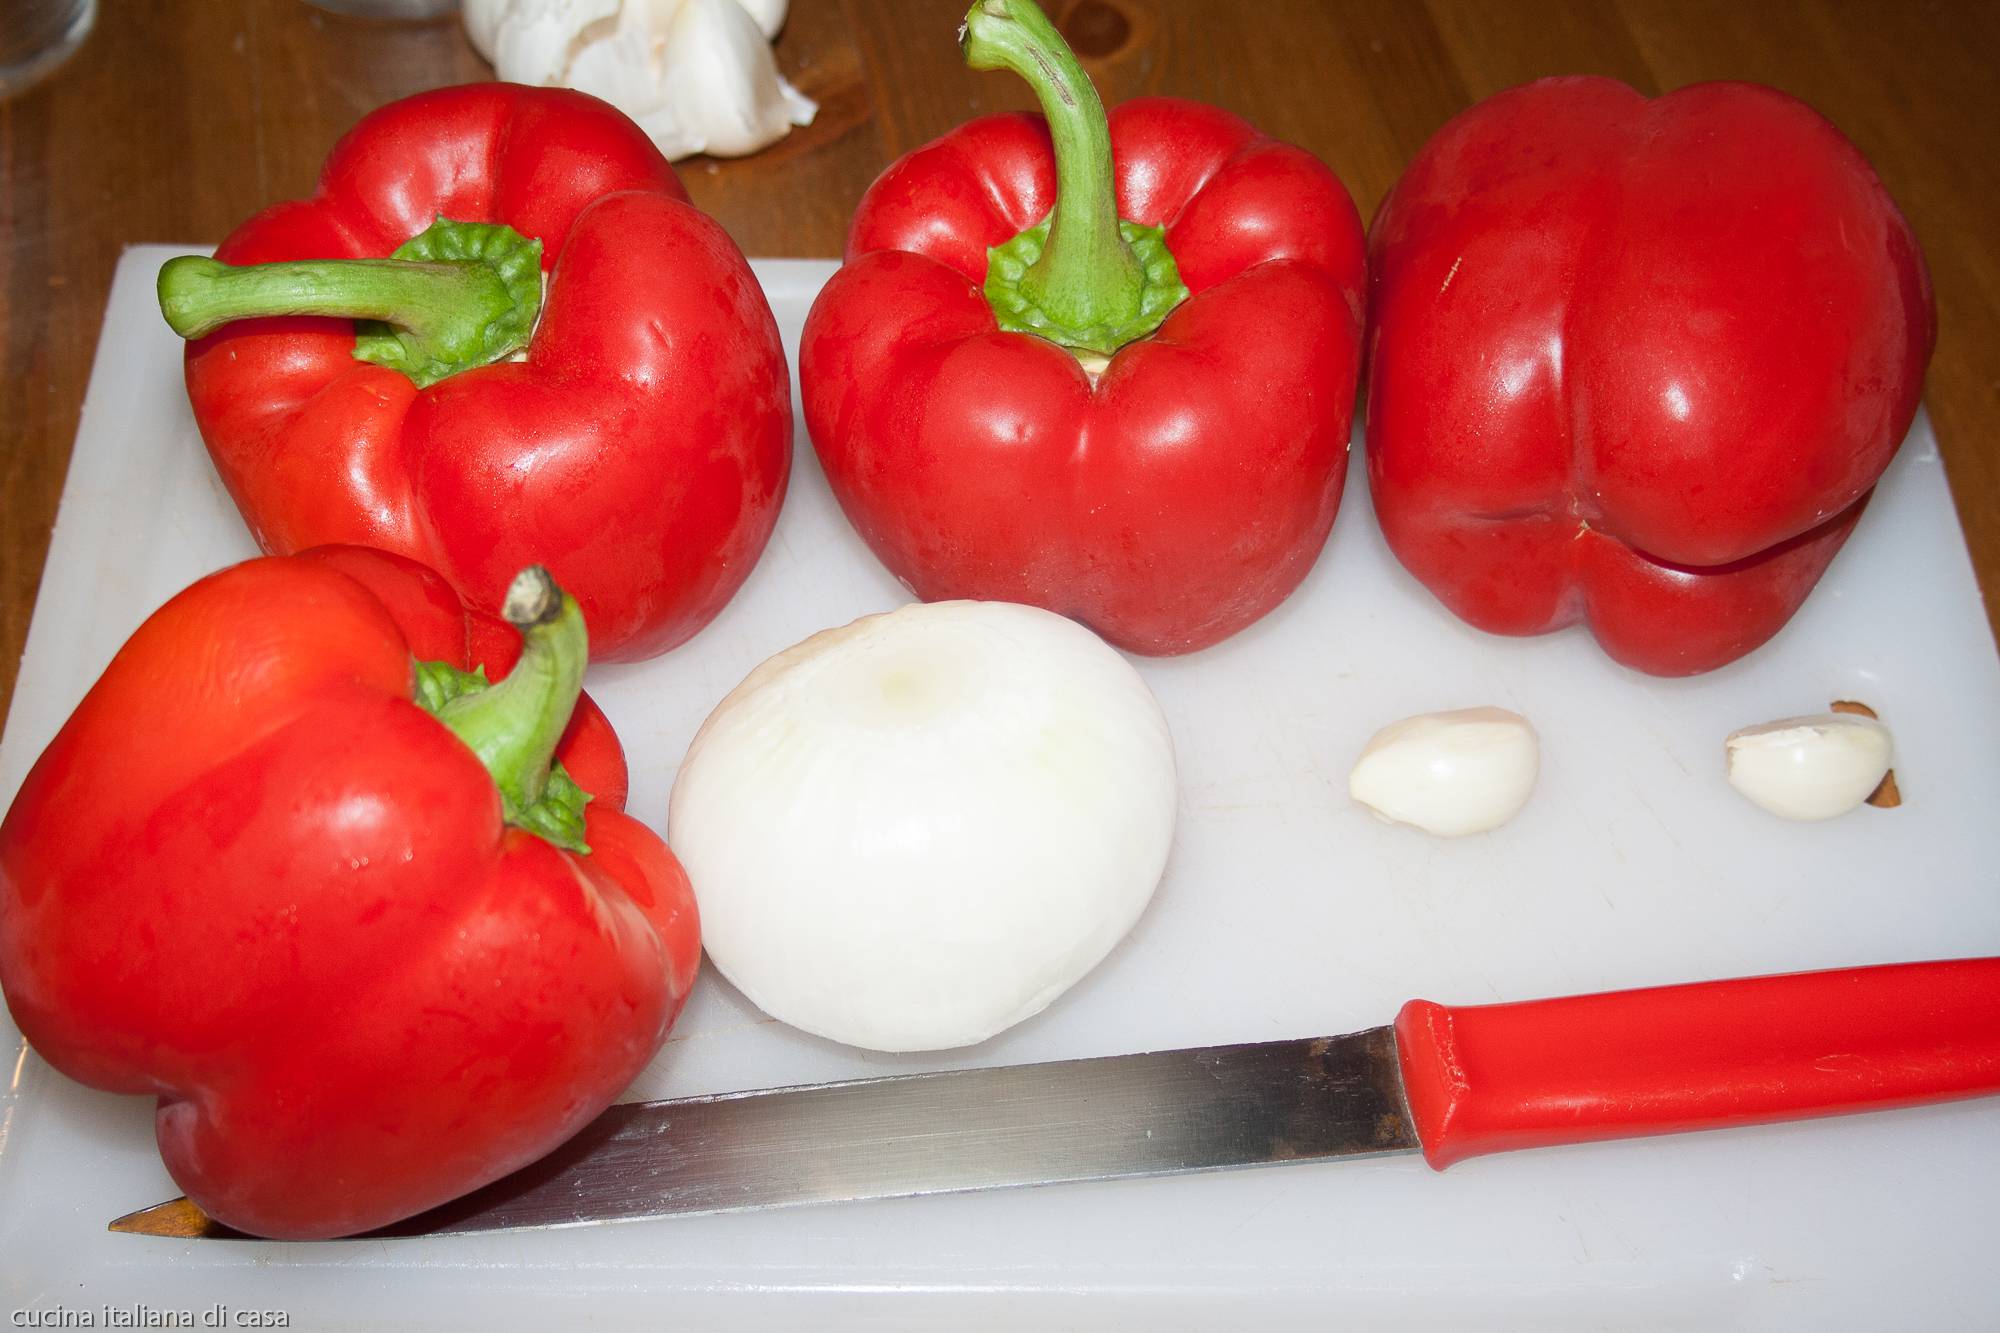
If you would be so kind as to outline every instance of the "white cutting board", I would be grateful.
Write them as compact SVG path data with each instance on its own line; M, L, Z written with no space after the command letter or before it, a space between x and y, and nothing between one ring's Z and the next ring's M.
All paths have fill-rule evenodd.
M1181 833L1160 895L1125 945L1047 1013L982 1046L946 1057L871 1057L778 1027L708 972L669 1044L631 1096L658 1097L914 1070L1339 1032L1384 1022L1411 996L1466 1003L1812 968L2000 952L2000 671L1928 425L1920 421L1855 537L1792 627L1750 659L1696 681L1657 682L1615 667L1580 632L1519 642L1462 628L1391 561L1374 527L1357 465L1333 540L1309 580L1281 610L1227 644L1188 658L1140 663L1174 727L1184 782ZM182 1242L106 1234L107 1219L175 1193L153 1152L149 1102L78 1089L44 1065L0 1016L0 1309L109 1313L285 1311L293 1327L1010 1327L1488 1329L1990 1329L2000 1317L2000 1269L1990 1254L2000 1191L2000 1101L1472 1160L1440 1175L1407 1158L476 1237L321 1244ZM180 348L153 308L152 276L169 248L137 247L120 264L0 760L6 794L142 616L200 574L255 552L204 456L181 389ZM659 661L593 671L589 681L631 753L634 813L660 828L677 762L705 712L760 659L816 630L905 600L838 515L799 425L792 492L771 546L739 598L693 643ZM1542 732L1544 775L1530 807L1498 833L1450 843L1377 823L1344 795L1347 767L1375 727L1410 712L1485 703L1520 709ZM1895 731L1904 806L1813 826L1786 825L1749 806L1722 782L1721 740L1732 728L1845 699L1872 703ZM789 348L831 263L759 262Z

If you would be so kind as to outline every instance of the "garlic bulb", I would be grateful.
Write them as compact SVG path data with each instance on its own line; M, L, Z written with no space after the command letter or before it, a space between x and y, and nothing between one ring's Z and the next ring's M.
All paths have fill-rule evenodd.
M710 960L752 1001L775 1018L837 1041L883 1051L944 1049L978 1042L1038 1012L1097 964L1134 924L1158 885L1173 837L1178 791L1171 738L1157 702L1129 662L1080 625L1037 607L960 601L913 605L821 633L763 663L719 704L695 737L672 790L669 821L674 846L694 885Z
M471 41L504 81L573 87L615 104L641 125L670 160L701 152L733 157L753 153L812 120L818 108L779 75L769 44L783 24L788 0L464 0L464 18Z
M1829 713L1780 720L1738 730L1726 739L1727 774L1730 785L1760 807L1783 818L1804 821L1822 820L1843 814L1865 802L1887 775L1894 755L1891 732L1875 718L1851 713Z
M1432 834L1449 837L1484 832L1503 825L1523 808L1537 779L1539 763L1538 738L1532 726L1518 714L1494 706L1412 716L1383 728L1366 744L1349 777L1350 795L1386 821L1412 825Z

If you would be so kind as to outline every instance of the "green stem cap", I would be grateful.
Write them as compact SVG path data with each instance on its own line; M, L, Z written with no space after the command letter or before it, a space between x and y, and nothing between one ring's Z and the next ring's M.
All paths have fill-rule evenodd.
M482 667L470 673L436 661L417 665L415 697L478 756L499 788L506 820L571 851L583 852L584 806L590 799L552 758L579 696L588 653L587 633L580 609L539 565L519 573L506 595L502 614L522 632L523 651L512 671L497 684L487 684Z
M1035 91L1052 133L1058 196L1048 217L990 251L985 293L1002 329L1036 334L1074 350L1108 356L1123 345L1152 333L1187 293L1160 229L1118 219L1108 121L1094 86L1059 33L1033 0L974 0L959 38L967 65L974 70L1009 69L1024 78Z
M197 256L179 256L164 264L158 278L159 303L169 325L184 338L197 338L237 319L278 315L346 316L365 322L357 331L355 358L398 370L422 389L455 373L502 359L528 343L542 302L541 244L502 224L462 223L441 218L383 260L316 260L234 266Z

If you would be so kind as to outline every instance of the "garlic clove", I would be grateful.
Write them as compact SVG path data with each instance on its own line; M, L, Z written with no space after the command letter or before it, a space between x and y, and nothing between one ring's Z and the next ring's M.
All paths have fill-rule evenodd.
M497 29L516 0L463 0L461 11L468 37L478 54L491 64L494 60Z
M737 4L755 21L767 40L775 40L783 26L788 9L788 0L736 0Z
M562 84L574 55L593 28L617 17L622 0L464 0L463 17L472 45L495 66L496 73L504 80L538 86Z
M725 156L745 156L784 136L793 126L809 124L818 109L780 76L767 35L738 0L682 0L661 48L660 106L669 109L677 125L694 131L688 151ZM681 155L663 146L670 157Z
M1453 837L1488 831L1508 822L1526 803L1539 773L1539 745L1536 731L1524 717L1507 710L1489 706L1414 716L1385 726L1366 744L1349 777L1350 795L1385 821L1411 825L1438 836Z
M769 43L786 17L786 0L465 0L464 21L473 45L493 63L499 78L528 84L569 86L611 102L636 120L671 160L703 152L729 157L752 153L813 120L818 107L781 77Z
M1836 817L1864 803L1882 781L1893 761L1893 741L1889 730L1877 720L1856 714L1831 713L1778 720L1738 730L1725 740L1728 783L1759 807L1785 819L1815 821Z

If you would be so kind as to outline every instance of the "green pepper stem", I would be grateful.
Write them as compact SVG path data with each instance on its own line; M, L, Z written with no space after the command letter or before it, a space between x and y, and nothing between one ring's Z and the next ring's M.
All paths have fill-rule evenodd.
M1009 69L1026 80L1035 91L1053 140L1057 187L1047 243L1019 281L1025 293L1051 317L1079 326L1127 320L1138 311L1144 277L1141 264L1119 233L1111 143L1106 113L1092 82L1053 24L1032 0L974 0L960 37L966 63L974 70Z
M1125 343L1152 332L1186 293L1159 229L1119 220L1109 123L1094 85L1060 34L1033 0L974 0L960 33L966 64L974 70L1008 69L1024 78L1035 91L1050 129L1058 191L1049 218L990 251L986 294L1002 327L1037 334L1074 349L1108 356Z
M482 326L491 319L484 312L504 309L510 304L499 276L490 270L458 263L410 263L394 260L321 260L234 266L195 256L180 256L168 261L158 277L161 309L171 327L184 338L199 338L235 320L272 315L312 315L378 319L434 340L449 340L462 325Z
M439 719L473 750L496 781L508 821L522 824L547 791L554 754L579 696L588 654L587 632L580 610L541 566L532 566L520 573L509 588L503 607L503 616L521 631L524 645L519 660L502 681L451 700L436 711Z
M177 334L196 339L239 319L283 315L334 316L382 322L393 329L359 337L355 356L397 369L423 387L456 372L501 359L526 343L541 305L540 245L499 224L459 223L441 219L386 259L327 259L234 266L194 255L170 259L158 273L158 295L162 314Z

